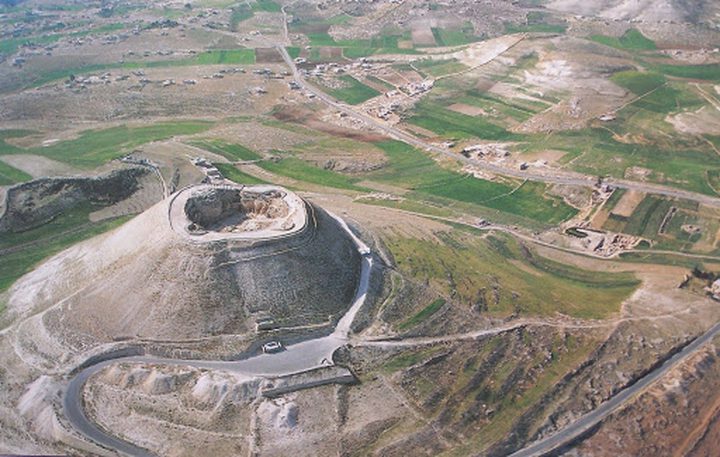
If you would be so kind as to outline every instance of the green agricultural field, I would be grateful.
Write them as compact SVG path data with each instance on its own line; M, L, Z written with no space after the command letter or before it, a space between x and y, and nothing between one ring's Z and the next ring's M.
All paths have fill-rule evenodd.
M550 33L559 34L564 33L567 29L567 24L560 22L549 14L542 12L532 11L527 14L525 24L521 24L505 23L505 29L506 33Z
M474 28L471 23L467 23L461 28L432 28L432 32L435 39L436 44L441 47L448 46L456 46L463 45L478 41L481 39L474 34Z
M608 211L612 211L617 204L627 191L626 189L616 188L606 202L603 208Z
M343 56L349 59L355 59L372 55L389 54L419 54L419 51L412 48L402 48L396 47L392 48L380 47L359 46L357 47L343 47Z
M595 176L607 175L623 179L627 169L633 166L643 167L652 170L648 180L710 195L717 195L706 179L708 173L720 169L720 157L710 148L696 144L686 145L674 138L668 144L639 144L618 142L613 136L613 132L602 127L582 130L561 132L545 139L541 147L577 153L578 157L572 162L571 169Z
M407 121L411 123L446 137L472 138L473 137L489 140L507 140L511 138L511 134L503 128L489 122L481 118L467 115L448 110L435 103L426 101L421 101L415 106L414 113Z
M0 130L0 139L16 138L20 138L28 136L36 132L31 130L15 129L7 129L5 130Z
M349 104L354 105L362 103L380 94L378 91L362 83L356 79L348 75L344 75L338 78L350 87L346 87L337 89L328 89L327 91L334 97Z
M369 179L380 182L392 183L396 185L412 189L429 181L445 178L445 170L442 170L432 158L411 146L399 141L391 140L374 143L375 146L381 149L387 158L387 162L381 169L368 174Z
M401 323L398 327L399 330L406 330L424 321L428 318L434 314L444 306L447 301L443 298L438 298L433 301L417 313L405 321Z
M206 131L214 124L206 121L179 121L158 123L146 126L135 127L121 126L98 130L88 130L81 133L78 138L59 142L47 147L1 149L0 153L21 153L36 154L83 168L93 168L120 157L133 148L149 142L167 139L177 135L190 135Z
M442 76L461 72L470 69L465 65L461 63L456 59L442 60L425 59L415 62L415 66L425 74L430 75L436 78Z
M483 180L468 176L455 176L447 180L418 188L417 191L423 193L486 207L542 222L549 225L559 223L572 217L577 214L577 210L563 202L561 198L557 197L552 198L544 195L546 186L540 183L532 182L527 182L520 184L516 187Z
M610 79L615 83L629 90L637 95L642 95L658 88L666 83L666 80L664 76L658 73L650 72L641 72L632 70L634 71L624 71L616 73Z
M0 252L12 248L10 252L0 254L1 259L0 266L0 292L6 290L20 277L31 270L43 260L78 242L115 228L131 218L129 216L92 223L88 220L88 215L96 209L89 205L81 205L63 214L49 222L37 228L18 233L4 233L0 239Z
M642 108L648 111L666 114L673 112L678 112L691 107L691 105L701 106L704 103L699 101L698 97L692 94L688 97L688 91L680 90L674 87L666 85L657 89L657 90L638 100L633 103L634 107Z
M633 235L642 236L648 238L656 238L659 229L663 219L672 205L670 201L653 196L647 196L641 202L628 220L624 227L623 232Z
M261 158L261 156L255 152L239 144L232 144L220 140L206 139L187 141L188 144L222 156L231 161L242 161L257 160Z
M21 153L23 152L23 150L13 145L6 142L5 140L11 138L18 138L27 136L35 132L27 130L0 130L0 155L4 154Z
M410 48L400 48L398 45L398 40L406 38L404 35L394 33L382 34L366 39L356 39L336 40L329 35L326 28L324 31L313 31L306 33L312 47L337 47L342 48L343 54L346 58L353 59L364 57L376 54L419 54L417 50Z
M268 160L259 162L258 165L262 168L279 175L306 182L334 188L350 190L363 191L367 190L355 185L356 180L350 178L346 176L332 171L319 168L309 164L299 159L290 157L275 161Z
M258 0L254 2L241 2L230 8L231 13L230 18L230 29L233 31L238 31L239 24L244 21L253 17L255 12L266 12L277 13L281 12L281 5L271 0Z
M509 236L498 234L485 239L474 235L455 231L440 237L443 241L434 241L399 237L387 239L386 243L402 272L421 282L427 281L440 292L462 306L478 305L482 312L495 316L505 316L515 313L527 315L553 315L558 312L580 318L606 318L619 311L620 303L630 295L640 283L632 274L588 271L566 266L541 257L525 248Z
M229 64L238 64L247 65L255 63L255 53L254 49L235 49L233 50L217 50L207 51L198 55L195 59L191 59L187 61L178 61L184 63L181 65L206 65ZM160 64L156 66L163 66Z
M559 34L564 33L567 29L567 25L557 24L541 24L519 25L509 23L505 23L505 32L509 34L520 33L548 33Z
M672 77L704 80L716 82L720 82L720 64L690 65L657 64L655 65L651 65L651 68L656 71Z
M539 183L519 182L500 183L479 179L442 168L429 157L408 145L395 141L376 143L385 153L389 161L382 169L367 175L368 179L414 190L416 195L440 197L445 200L467 203L504 212L546 224L554 224L568 219L578 213L575 209L566 204L559 198L545 195L545 185Z
M629 29L620 37L613 37L601 35L594 35L590 37L591 40L602 44L620 49L631 50L654 50L657 48L655 42L649 39L636 29Z
M296 157L305 159L307 156L311 156L311 160L320 160L327 159L332 160L337 158L337 152L342 151L346 153L351 153L359 158L366 153L375 153L379 152L374 144L335 136L320 136L316 134L316 138L310 141L297 144L291 147L290 150Z
M22 182L32 179L32 177L26 173L11 166L1 161L0 162L0 185L4 186Z
M256 184L267 184L267 182L261 179L243 172L233 165L225 163L213 163L214 166L217 167L224 177L236 183L249 185Z
M290 47L286 47L286 51L287 51L289 56L294 59L300 56L301 50L301 48L296 46L292 46Z
M251 3L253 11L259 11L266 12L277 13L281 12L281 5L271 0L257 0L253 3Z

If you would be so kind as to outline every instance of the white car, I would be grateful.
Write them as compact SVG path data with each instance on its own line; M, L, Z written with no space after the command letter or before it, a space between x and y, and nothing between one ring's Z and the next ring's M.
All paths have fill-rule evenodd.
M284 350L283 344L278 341L272 341L267 343L263 344L262 348L263 352L267 354L280 352L280 351Z

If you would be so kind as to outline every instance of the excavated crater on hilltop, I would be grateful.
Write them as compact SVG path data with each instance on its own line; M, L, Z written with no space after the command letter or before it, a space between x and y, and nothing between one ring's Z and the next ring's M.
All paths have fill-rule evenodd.
M191 231L247 232L267 229L272 225L279 225L280 230L288 230L294 227L293 221L288 218L290 207L284 199L287 193L277 190L271 190L258 192L220 188L212 188L196 192L186 201L184 211L191 222L187 229Z
M184 214L176 210L174 212L178 229L184 229L184 233L196 236L205 235L211 232L219 233L221 237L233 234L248 237L270 237L299 230L306 222L306 209L303 201L294 194L272 186L255 186L251 188L217 187L205 186L181 194L173 205L182 205ZM218 238L217 234L208 238Z
M10 291L8 311L22 313L35 309L47 309L40 321L27 326L28 344L36 344L37 324L48 330L41 332L67 348L82 350L108 341L139 338L158 340L188 339L253 332L256 320L271 318L280 326L299 326L331 324L349 308L359 280L361 259L353 240L334 217L291 192L276 186L220 186L204 184L184 188L112 232L76 245L52 258L18 281ZM49 349L47 357L56 356Z

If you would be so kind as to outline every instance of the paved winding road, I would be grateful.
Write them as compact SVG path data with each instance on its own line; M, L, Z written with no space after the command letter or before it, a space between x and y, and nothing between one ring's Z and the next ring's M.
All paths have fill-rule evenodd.
M332 364L332 356L335 351L347 343L353 321L365 302L368 292L373 261L369 247L352 232L344 220L329 213L353 241L362 258L360 279L351 306L339 321L333 333L327 336L309 340L288 346L284 351L273 354L263 354L236 361L187 360L145 356L128 356L102 361L84 368L71 379L63 397L63 411L66 418L75 429L90 440L102 446L128 455L144 457L153 455L146 450L106 432L88 418L84 411L82 391L86 382L92 375L113 364L120 363L141 363L171 366L188 366L196 368L227 371L241 374L251 377L276 377L289 375L318 368Z

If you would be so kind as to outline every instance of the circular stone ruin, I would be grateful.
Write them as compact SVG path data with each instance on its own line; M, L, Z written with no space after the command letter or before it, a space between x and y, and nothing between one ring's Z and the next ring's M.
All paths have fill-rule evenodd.
M305 202L293 193L275 186L220 186L204 185L182 190L172 203L171 212L171 220L174 229L184 235L189 235L198 240L215 240L223 238L242 238L253 239L270 238L294 233L303 229L307 222L307 210Z

